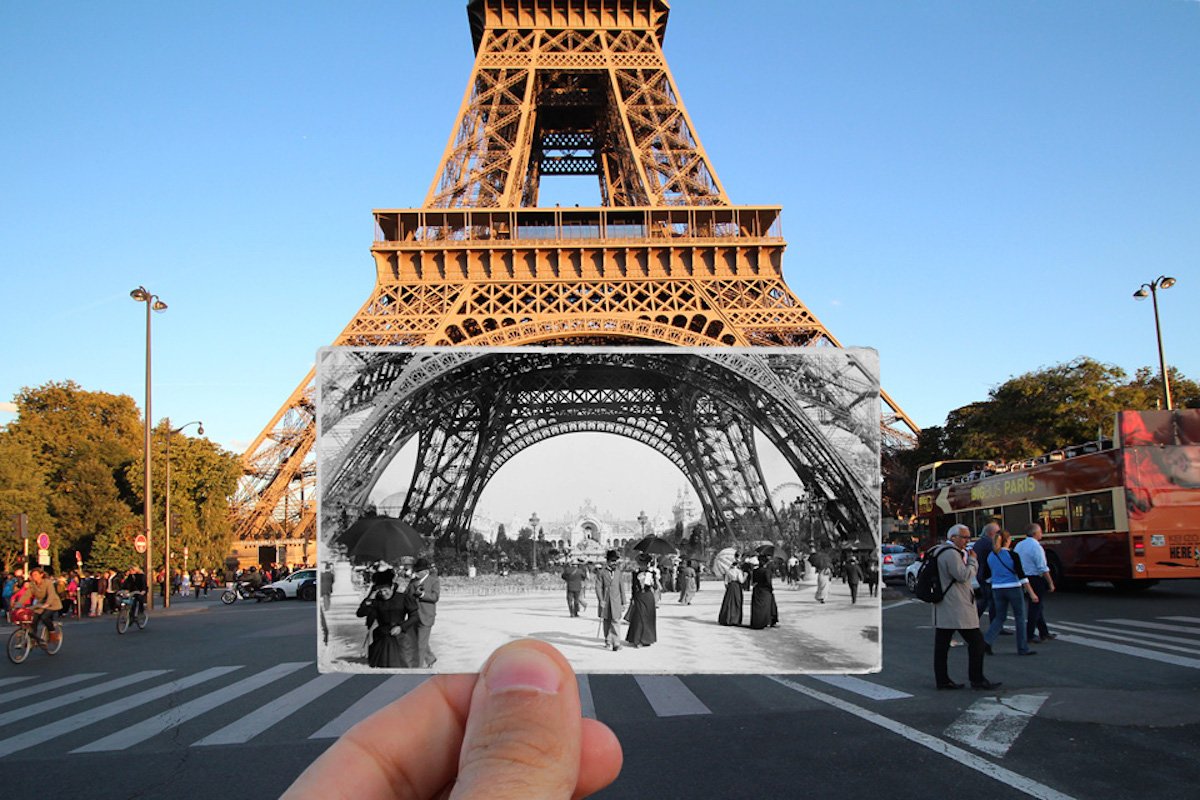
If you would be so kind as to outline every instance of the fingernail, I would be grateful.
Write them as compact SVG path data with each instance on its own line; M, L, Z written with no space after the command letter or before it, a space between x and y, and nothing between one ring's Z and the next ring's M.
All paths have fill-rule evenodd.
M557 694L561 688L562 672L557 663L536 649L525 647L508 647L497 652L488 665L484 677L489 693L494 695L515 691L532 691L545 694Z

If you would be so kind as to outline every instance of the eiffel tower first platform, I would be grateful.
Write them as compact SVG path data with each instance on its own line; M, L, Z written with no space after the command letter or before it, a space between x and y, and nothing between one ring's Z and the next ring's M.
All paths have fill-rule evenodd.
M333 344L342 345L512 346L525 344L731 346L840 345L788 287L782 273L781 207L732 205L689 117L662 49L669 11L666 0L472 0L467 6L476 58L452 132L422 208L374 210L376 287ZM308 373L242 456L245 473L235 496L235 538L242 544L311 541L315 530L314 372ZM540 181L560 176L593 176L598 181L602 206L590 208L538 207ZM884 436L909 439L918 428L884 393Z

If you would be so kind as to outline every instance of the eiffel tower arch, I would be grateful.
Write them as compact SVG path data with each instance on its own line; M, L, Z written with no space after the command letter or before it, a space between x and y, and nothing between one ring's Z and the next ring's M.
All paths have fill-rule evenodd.
M556 435L598 431L643 443L670 460L697 492L708 529L744 541L782 528L762 470L754 434L759 431L811 492L828 502L840 540L856 539L878 527L878 429L877 377L873 364L864 364L858 351L830 351L822 356L809 349L731 349L563 348L530 346L525 348L383 349L333 348L319 354L322 409L318 449L321 461L323 531L342 531L357 520L398 453L415 438L419 452L400 516L424 534L466 545L478 499L497 472L520 452Z
M705 151L662 51L669 10L666 0L471 0L467 7L476 58L451 135L421 208L374 210L376 287L333 345L515 346L529 344L731 346L840 345L787 285L782 275L783 241L780 207L732 205ZM244 476L234 497L236 540L311 539L315 533L314 372L309 371L243 455ZM602 205L589 208L538 207L540 182L564 175L595 177ZM918 427L884 392L884 436L910 439Z

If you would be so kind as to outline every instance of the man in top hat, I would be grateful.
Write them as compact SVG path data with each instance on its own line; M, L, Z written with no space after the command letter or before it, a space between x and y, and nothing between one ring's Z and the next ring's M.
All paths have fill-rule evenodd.
M616 550L608 550L606 556L606 564L597 570L596 591L598 602L598 614L602 621L606 645L614 651L621 649L620 622L623 616L626 604L625 590L617 567L618 555Z
M429 642L431 630L436 618L436 604L440 597L440 582L434 567L429 559L423 557L417 559L413 566L413 574L406 591L411 599L415 601L418 609L416 626L408 633L416 638L417 668L431 668L438 658L431 651Z

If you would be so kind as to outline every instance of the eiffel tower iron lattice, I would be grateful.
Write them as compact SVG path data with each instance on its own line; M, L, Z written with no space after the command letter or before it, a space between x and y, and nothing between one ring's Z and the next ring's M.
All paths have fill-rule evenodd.
M662 50L669 9L666 0L472 0L467 6L476 58L453 130L422 208L374 210L376 288L333 344L510 346L526 344L732 346L840 345L783 281L780 207L731 205L687 112ZM314 373L310 371L243 454L244 475L233 499L236 540L312 539L315 530ZM593 208L537 207L540 182L560 175L594 175L603 205ZM882 392L884 437L911 439L918 427Z

